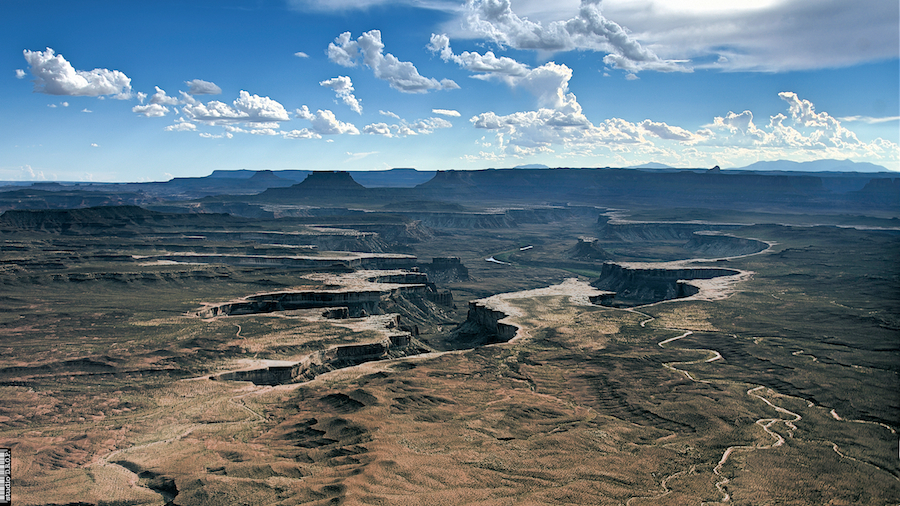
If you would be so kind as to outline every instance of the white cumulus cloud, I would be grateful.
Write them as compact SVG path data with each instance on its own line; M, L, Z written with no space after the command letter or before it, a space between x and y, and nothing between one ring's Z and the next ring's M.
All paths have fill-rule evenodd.
M499 40L509 39L524 46L531 42L542 50L593 49L599 43L618 44L606 38L638 41L643 49L652 51L665 65L692 58L694 66L746 71L782 71L845 67L867 62L896 59L900 53L898 42L899 2L880 0L818 0L753 0L731 1L664 0L602 0L602 14L598 19L591 11L599 13L600 1L558 0L550 4L544 0L512 0L516 11L513 19L510 3L497 0L462 1L456 0L289 0L289 5L302 10L343 12L397 3L446 12L457 17L445 25L447 29L458 29L458 36L490 38L495 31ZM628 63L611 57L609 64L627 67ZM609 53L627 55L624 49Z
M143 115L147 117L163 117L169 112L168 108L160 104L156 103L152 103L147 105L138 105L133 107L132 110L135 113Z
M575 95L568 91L568 84L572 76L572 70L564 64L557 64L553 62L548 63L530 71L524 76L518 80L516 84L528 90L536 96L540 105L562 111L579 114L581 113L581 107L577 102Z
M432 109L432 113L451 117L460 117L461 115L458 111L454 110L442 109Z
M239 94L239 98L233 101L231 106L219 101L211 101L205 104L196 101L185 104L182 108L182 114L190 120L212 125L227 125L239 123L250 125L264 123L276 123L290 120L289 114L280 103L268 97L261 97L242 90Z
M300 51L296 52L293 55L299 58L309 58L309 56L307 53Z
M155 88L156 92L151 97L149 102L150 104L169 105L177 105L179 101L177 98L173 97L167 95L166 92L157 86Z
M110 95L118 99L131 99L131 79L118 70L96 69L89 71L77 71L62 55L58 55L49 47L45 51L34 51L24 50L23 54L30 67L30 71L34 77L34 91L54 95L81 96L106 96Z
M336 38L334 42L329 44L327 52L329 59L335 63L347 67L355 67L361 62L372 70L376 77L389 83L392 88L405 93L425 93L432 90L455 89L460 88L454 81L447 79L439 80L422 76L411 62L401 61L392 54L384 52L384 47L379 30L372 30L362 34L358 39L352 40L350 32L345 32Z
M222 93L221 88L213 83L199 79L194 79L190 81L185 81L185 83L189 88L188 93L191 95L217 95Z
M387 137L401 137L432 134L436 129L453 127L452 123L442 118L434 117L425 119L421 119L411 123L402 120L398 123L394 124L388 124L383 122L375 123L368 125L363 128L363 132L372 135L381 135Z
M347 76L339 76L334 78L319 82L321 86L333 89L337 97L341 99L351 110L362 115L362 107L359 100L355 96L351 78Z
M201 103L199 101L189 94L183 91L179 90L180 100L181 104L187 104L196 105Z
M599 157L625 165L627 160L659 160L675 166L740 166L760 160L790 159L795 160L850 159L894 166L900 161L900 146L891 141L879 138L869 142L862 141L837 118L817 109L813 103L792 92L782 92L777 95L785 103L786 111L772 116L759 124L752 111L732 112L714 117L711 123L694 130L649 119L637 123L619 118L612 118L593 123L580 112L580 108L549 107L503 115L488 111L469 119L475 128L487 130L495 136L489 143L484 137L478 144L479 153L463 155L462 159L470 161L481 160L499 161L507 157L520 158L554 153L556 158L571 157L589 160Z
M429 49L440 54L443 60L455 62L465 69L478 73L475 77L485 79L498 79L512 86L521 86L536 96L540 106L580 114L581 108L574 95L568 92L568 84L572 76L572 70L566 65L549 62L535 69L506 57L497 58L490 52L483 55L473 52L465 52L460 55L454 55L447 36L432 34Z
M582 0L576 15L569 19L550 22L545 25L519 16L513 11L510 0L468 0L465 7L465 28L470 32L489 39L501 46L547 52L567 51L576 49L605 52L604 63L631 73L647 70L670 72L676 71L683 72L692 70L683 60L668 60L660 58L656 53L643 45L622 26L601 14L600 0Z
M449 38L446 34L432 34L427 48L433 52L438 53L443 61L451 61L472 72L476 73L476 78L497 78L512 84L515 78L524 76L530 70L528 66L508 57L496 57L493 52L489 51L482 55L478 53L466 51L458 55L453 53Z
M662 139L678 141L688 144L697 142L707 138L709 131L704 129L698 133L694 133L681 127L668 125L664 122L655 122L647 119L638 124L640 127L653 135Z
M24 165L21 170L25 179L32 180L45 180L47 179L43 171L36 171L29 165Z
M328 110L317 110L315 114L311 113L305 104L301 109L297 109L295 113L299 118L307 120L312 123L312 131L320 135L335 135L342 134L359 135L359 130L352 124L338 120L332 111Z
M588 134L588 129L592 126L588 120L581 115L567 114L550 109L543 108L536 111L530 111L518 112L507 115L498 115L492 111L473 116L470 120L474 127L495 131L497 135L496 146L506 149L529 148L549 148L554 144L561 144L575 142L586 141Z
M644 131L635 125L622 123L617 120L609 120L597 127L585 116L574 94L569 91L568 84L572 76L572 70L565 65L549 62L535 69L529 69L523 74L505 79L507 83L524 88L536 96L540 109L501 115L491 112L486 112L471 118L470 122L477 128L495 131L496 138L493 144L497 151L493 156L503 153L514 156L525 156L531 154L553 152L552 146L557 145L568 147L575 145L588 145L594 143L645 143Z
M173 124L165 127L165 131L196 131L196 125L181 118Z
M783 92L778 95L788 106L787 114L779 113L769 117L768 123L763 126L756 125L751 111L733 112L714 118L712 123L707 126L715 135L698 145L726 149L735 157L750 160L787 158L798 160L811 160L825 158L867 160L875 163L884 162L896 163L900 157L900 146L890 141L878 138L870 142L862 142L855 133L844 126L839 119L826 112L817 112L815 106L811 101L800 98L795 92Z
M856 134L842 125L840 120L825 112L816 112L814 104L810 100L801 99L795 92L780 92L779 97L787 103L789 116L779 113L769 118L768 126L762 127L755 125L752 111L744 111L739 114L732 112L720 117L715 117L709 128L720 130L723 134L716 142L744 147L789 149L823 151L832 153L837 159L865 153L869 156L882 149L887 141L867 144L859 140Z
M392 137L393 135L391 125L383 122L380 122L367 125L363 128L364 133L375 135L380 135L388 137Z
M289 131L281 131L282 136L286 139L316 139L321 138L321 135L316 133L309 129L305 128L301 129L297 129Z
M15 72L15 74L17 79L24 79L25 75L26 77L26 73L24 70L20 69L16 69Z

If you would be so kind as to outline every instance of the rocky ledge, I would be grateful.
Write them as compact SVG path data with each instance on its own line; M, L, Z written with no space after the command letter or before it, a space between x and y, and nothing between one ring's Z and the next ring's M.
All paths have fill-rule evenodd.
M212 318L220 316L253 314L300 309L346 307L349 317L356 317L374 314L383 314L382 305L390 299L400 297L412 297L448 306L453 304L452 294L448 290L442 291L429 281L426 274L412 271L400 270L379 270L375 271L359 271L338 275L321 274L307 276L327 283L328 288L314 288L262 293L248 296L238 300L215 304L207 304L192 315L204 318Z
M700 288L690 280L706 280L721 277L741 275L742 271L732 269L696 267L660 268L644 268L630 267L608 262L603 264L600 277L591 282L591 286L604 290L615 292L614 296L606 295L597 298L595 302L605 306L618 307L629 307L654 303L660 301L693 296L700 292Z

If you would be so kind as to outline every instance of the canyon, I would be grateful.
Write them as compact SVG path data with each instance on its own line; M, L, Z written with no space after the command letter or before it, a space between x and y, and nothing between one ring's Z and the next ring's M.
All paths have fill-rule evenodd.
M296 183L261 174L243 193L227 195L226 173L207 180L132 187L117 196L112 186L50 187L0 195L21 208L0 214L0 351L0 446L12 448L13 499L26 505L377 504L890 504L900 501L900 470L897 465L898 375L897 252L900 220L884 175L848 176L841 184L819 175L709 173L697 169L657 173L616 169L443 171L424 182L403 171L405 186L369 186L345 173L295 174Z

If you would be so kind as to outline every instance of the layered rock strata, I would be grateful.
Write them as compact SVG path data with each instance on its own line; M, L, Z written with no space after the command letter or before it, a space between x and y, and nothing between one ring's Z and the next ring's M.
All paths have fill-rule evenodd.
M697 287L691 284L689 280L703 280L726 276L737 276L741 271L731 269L691 267L671 268L632 268L614 263L604 263L599 278L590 283L594 287L615 292L615 296L605 296L597 298L597 302L606 306L635 306L695 295L701 290Z
M488 342L505 342L509 341L515 337L518 329L515 325L500 322L509 316L506 313L489 307L482 301L470 301L469 308L465 324L478 328L485 332L488 336Z
M366 316L385 313L383 306L394 307L399 299L421 299L441 302L452 305L452 294L448 291L440 292L424 273L402 270L360 271L338 275L320 273L307 276L334 287L327 289L314 289L274 292L252 295L236 301L206 306L193 314L198 317L209 318L221 316L263 313L296 309L325 308L322 317L337 319ZM382 331L385 337L377 341L337 346L314 352L298 362L272 362L263 367L222 373L212 378L221 380L248 381L263 385L272 385L309 380L322 373L367 362L418 354L429 349L416 339L419 333L418 326L404 321L399 314L395 314L386 324Z
M461 262L460 257L435 257L430 264L424 263L419 263L419 269L428 274L429 278L434 281L444 283L462 281L469 281L469 271Z
M278 362L262 368L224 372L210 379L228 381L248 381L258 385L275 385L306 381L310 380L323 373L368 362L417 354L422 352L408 333L403 333L389 336L376 342L337 346L316 352L297 362Z
M195 312L194 316L205 318L233 315L241 315L314 308L347 308L348 317L357 317L374 314L382 314L381 304L398 297L419 297L435 303L449 306L453 304L452 292L448 291L440 291L434 283L429 282L426 274L413 271L397 270L378 270L374 271L358 271L337 276L324 274L311 275L308 277L327 282L332 288L291 290L256 294L238 300L215 304L209 304Z
M289 256L269 255L250 255L230 254L196 253L185 252L148 256L136 256L135 259L147 262L152 261L164 261L186 263L223 264L249 266L280 266L305 269L398 269L415 267L416 257L411 255L376 253L348 253L339 254L331 251L329 255L317 256L307 256L293 255Z

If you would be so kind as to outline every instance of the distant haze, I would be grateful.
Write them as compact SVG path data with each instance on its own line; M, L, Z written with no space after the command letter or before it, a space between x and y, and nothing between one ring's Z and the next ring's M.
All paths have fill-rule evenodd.
M840 160L824 159L815 161L801 162L797 162L785 160L769 161L762 161L754 163L744 167L736 167L729 170L749 170L782 171L825 172L888 172L887 168L883 166L864 162L853 162L849 160Z
M632 166L626 168L639 169L669 169L674 167L665 164L654 162L650 162L648 163Z

